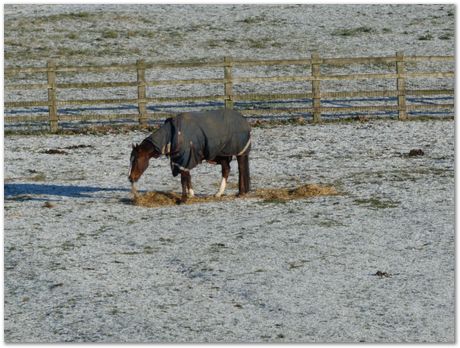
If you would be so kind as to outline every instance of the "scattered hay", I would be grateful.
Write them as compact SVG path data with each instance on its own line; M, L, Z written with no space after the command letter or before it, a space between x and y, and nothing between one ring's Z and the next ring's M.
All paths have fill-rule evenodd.
M134 183L132 183L131 186L131 192L133 195L134 199L135 199L139 196L138 193L137 189Z
M307 184L294 188L284 188L258 189L240 198L250 198L257 198L269 203L274 202L278 202L283 203L292 200L328 195L336 195L338 193L334 187L312 184ZM142 194L138 193L134 185L132 185L133 201L134 205L149 207L156 207L176 205L181 203L181 193L159 191L149 192ZM212 202L229 201L238 198L238 195L225 195L220 197L210 196L198 196L188 198L186 204L191 204Z
M55 207L55 204L52 203L48 201L46 201L43 205L42 207L48 208L52 208Z
M336 189L331 186L325 186L313 184L306 184L296 188L288 189L284 188L270 189L259 189L255 191L255 196L258 198L262 198L266 202L285 202L291 200L306 198L317 196L332 195L336 195L337 193Z
M176 205L181 204L181 193L158 191L153 192L148 192L144 194L135 194L133 201L135 205L147 207L156 207ZM191 198L188 198L186 204L190 204L222 201L235 199L237 196L223 196L219 197L211 196L195 196Z

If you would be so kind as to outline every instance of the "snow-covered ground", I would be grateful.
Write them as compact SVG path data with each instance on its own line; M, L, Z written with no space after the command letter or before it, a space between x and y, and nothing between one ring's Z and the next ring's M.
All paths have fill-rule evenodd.
M251 169L253 187L294 187L301 183L320 183L334 186L341 195L272 203L249 199L159 208L147 208L131 205L127 172L131 143L142 140L147 134L138 131L125 134L87 135L7 136L5 140L4 275L5 310L4 325L6 342L442 342L454 342L454 245L454 121L403 122L373 121L365 123L283 126L253 129ZM152 163L138 185L141 190L179 190L179 180L171 176L168 161L163 158ZM203 164L192 172L196 194L212 194L218 189L219 167ZM423 149L424 156L408 157L410 149ZM234 161L230 183L237 182L236 165ZM234 185L227 193L237 192ZM62 150L54 154L47 150Z
M90 5L86 4L56 5L6 4L5 9L5 45L7 66L21 65L25 63L44 62L51 57L62 63L81 64L88 60L102 64L110 62L131 62L138 58L153 60L181 60L223 57L227 55L239 58L297 58L308 57L313 50L318 50L321 55L330 57L341 56L392 55L398 50L413 55L454 55L455 4L417 5L413 4L357 5L298 5L294 4L278 5L131 5ZM29 37L35 38L29 41L23 40Z

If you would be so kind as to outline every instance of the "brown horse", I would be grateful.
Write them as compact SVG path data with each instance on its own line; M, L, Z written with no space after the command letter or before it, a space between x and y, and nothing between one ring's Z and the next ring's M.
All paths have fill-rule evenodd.
M189 198L194 196L191 180L190 170L204 160L212 164L221 164L222 178L219 189L215 196L220 197L224 192L230 171L230 163L234 155L237 159L239 174L239 195L243 195L250 190L249 155L251 148L250 127L245 118L238 112L231 110L218 110L214 111L183 113L166 120L163 126L142 141L140 145L133 145L130 161L131 165L129 176L129 181L133 184L137 182L148 166L150 158L157 158L163 155L169 156L173 176L181 175L182 195L183 203Z

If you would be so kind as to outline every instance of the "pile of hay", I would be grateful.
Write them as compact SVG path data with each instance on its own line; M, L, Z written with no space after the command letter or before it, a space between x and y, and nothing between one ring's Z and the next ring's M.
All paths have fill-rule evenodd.
M307 184L294 188L281 188L257 189L241 198L257 198L261 199L265 202L286 202L291 200L328 195L334 195L338 194L335 188L331 186L327 186L312 184ZM132 190L133 196L133 204L146 207L158 207L176 205L181 203L181 194L173 192L154 191L140 194L133 186ZM219 197L211 195L209 196L196 196L187 200L186 204L227 201L236 199L237 195L226 195Z

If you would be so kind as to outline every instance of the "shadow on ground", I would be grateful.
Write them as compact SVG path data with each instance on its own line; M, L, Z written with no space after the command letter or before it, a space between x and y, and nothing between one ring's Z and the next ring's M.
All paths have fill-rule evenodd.
M67 185L44 184L30 183L6 183L4 186L4 196L5 200L43 200L39 197L32 197L35 195L44 195L65 197L78 198L91 198L94 194L102 192L129 192L129 189L119 188L95 187L89 186Z

